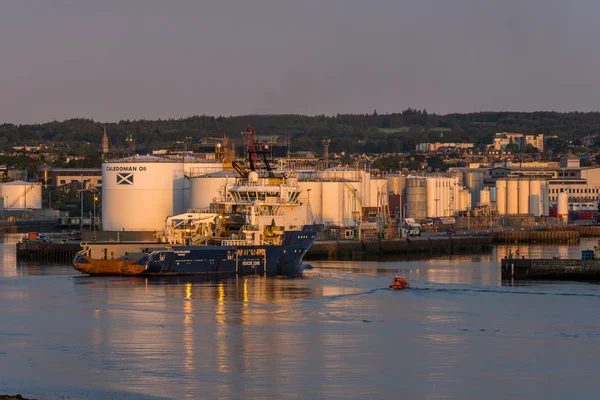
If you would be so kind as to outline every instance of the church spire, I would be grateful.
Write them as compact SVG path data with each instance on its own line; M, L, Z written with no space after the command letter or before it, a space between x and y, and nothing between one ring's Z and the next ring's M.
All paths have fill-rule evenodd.
M104 154L108 153L109 149L109 145L108 138L106 131L106 127L104 127L104 132L102 140L102 153Z

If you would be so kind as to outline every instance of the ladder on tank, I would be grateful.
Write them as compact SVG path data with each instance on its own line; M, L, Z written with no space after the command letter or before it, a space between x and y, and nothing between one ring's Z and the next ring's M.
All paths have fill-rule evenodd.
M36 186L32 184L29 188L28 188L20 195L15 199L8 205L9 206L4 207L9 209L14 207L20 200L24 198L25 199L25 203L23 208L26 208L26 195Z

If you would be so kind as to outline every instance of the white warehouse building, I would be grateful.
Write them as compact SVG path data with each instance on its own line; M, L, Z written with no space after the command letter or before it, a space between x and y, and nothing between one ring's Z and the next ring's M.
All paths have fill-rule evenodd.
M223 170L222 163L214 161L188 157L165 158L153 156L135 156L117 160L105 161L102 166L102 226L105 231L151 231L163 229L167 217L184 212L190 207L190 179L195 176Z

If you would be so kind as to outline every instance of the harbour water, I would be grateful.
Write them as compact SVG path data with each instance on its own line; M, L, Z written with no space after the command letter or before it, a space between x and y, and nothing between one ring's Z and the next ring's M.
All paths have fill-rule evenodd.
M16 263L14 245L21 235L6 234L0 241L0 393L19 393L41 399L103 399L296 398L300 399L369 398L449 399L533 399L597 399L597 367L600 352L600 286L593 283L561 282L530 282L515 285L500 281L499 259L510 251L505 245L494 249L491 254L396 262L316 262L298 278L243 277L224 279L173 278L165 279L83 277L70 267ZM579 257L581 249L591 248L598 240L584 240L579 246L513 246L523 257ZM409 291L393 291L386 288L397 273L406 276L412 285Z

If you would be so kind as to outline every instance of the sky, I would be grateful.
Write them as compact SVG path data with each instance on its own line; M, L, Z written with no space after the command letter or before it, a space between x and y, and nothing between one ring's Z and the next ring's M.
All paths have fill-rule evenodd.
M2 0L0 7L0 123L35 123L81 117L107 122L131 119L177 118L195 115L298 114L377 113L396 112L411 107L438 113L489 111L592 111L600 109L600 3L596 0L227 0L210 1L194 0Z

